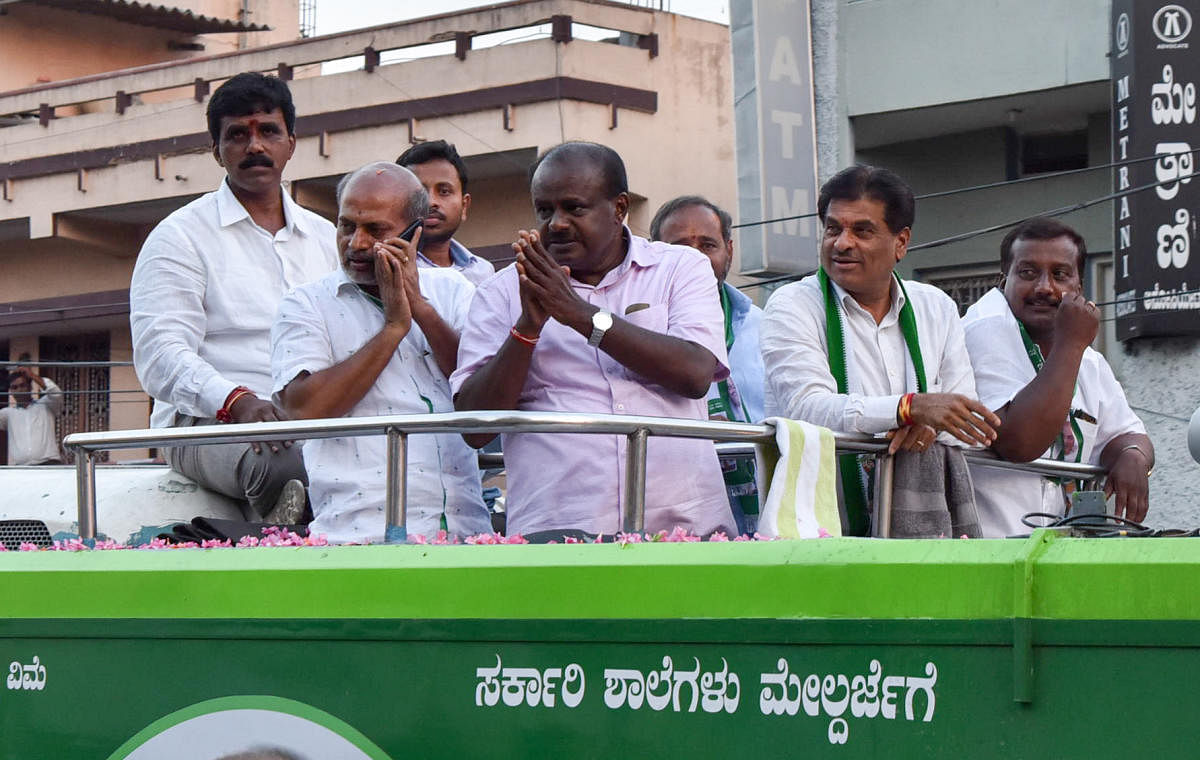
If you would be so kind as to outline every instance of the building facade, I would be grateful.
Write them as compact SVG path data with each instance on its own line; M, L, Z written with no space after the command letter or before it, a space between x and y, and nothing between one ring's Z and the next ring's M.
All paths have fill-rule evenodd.
M921 250L922 244L1103 198L1113 192L1110 60L1112 13L1109 0L1024 0L1002 3L962 3L949 0L811 0L820 174L825 177L854 160L884 166L908 180L918 195L957 192L919 200L910 253L902 263L901 273L941 285L964 307L998 280L1000 231ZM1193 527L1200 517L1193 495L1200 486L1200 470L1186 450L1186 425L1200 398L1198 343L1193 337L1117 340L1113 327L1113 203L1102 201L1060 217L1084 235L1090 252L1084 287L1089 297L1104 304L1097 348L1106 355L1155 444L1159 460L1151 484L1152 524Z
M701 193L728 207L735 201L729 35L726 26L616 3L579 0L524 0L367 29L147 65L0 92L0 157L0 267L0 354L129 360L128 286L144 236L167 214L218 185L224 175L213 159L204 116L208 93L225 78L245 70L272 72L289 79L297 109L297 147L284 175L290 194L302 204L332 219L335 184L344 173L372 160L393 160L414 141L442 138L455 143L468 164L473 203L458 240L500 265L507 264L516 230L532 225L527 170L539 152L567 139L591 140L613 146L626 161L633 200L628 225L643 235L658 204L678 194ZM150 405L130 367L114 367L95 382L97 406L78 429L146 427Z

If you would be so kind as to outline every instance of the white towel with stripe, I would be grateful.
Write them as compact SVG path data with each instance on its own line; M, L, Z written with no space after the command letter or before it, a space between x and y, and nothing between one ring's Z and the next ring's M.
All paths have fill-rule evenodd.
M758 532L764 536L786 538L816 538L823 535L841 536L841 528L837 492L837 474L834 436L831 430L802 421L773 417L763 421L775 426L775 440L777 452L767 446L757 471L761 474L769 474L770 479L766 489L759 483L759 492L767 494L759 520Z

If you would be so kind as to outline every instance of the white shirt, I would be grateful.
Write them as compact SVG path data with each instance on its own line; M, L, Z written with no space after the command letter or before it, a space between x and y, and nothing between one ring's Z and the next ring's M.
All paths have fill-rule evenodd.
M880 323L834 282L832 286L843 307L849 394L838 394L837 384L829 369L824 296L816 275L780 288L767 303L761 330L761 341L766 377L765 414L803 420L841 432L882 433L897 427L896 412L901 395L916 391L911 361L899 324L899 313L905 298L893 281L891 308ZM957 393L975 398L975 385L954 300L935 287L906 279L905 287L912 303L929 392Z
M130 287L130 319L136 372L143 387L156 400L150 424L155 427L172 426L176 412L203 418L213 418L235 386L244 385L265 400L271 389L269 331L281 298L291 289L326 274L337 266L335 231L330 222L296 204L286 192L282 193L286 225L273 236L254 222L223 180L218 190L201 197L172 213L150 233L137 260Z
M993 289L968 309L962 321L981 402L993 410L1003 407L1035 378L1036 373L1019 334L1017 322L1001 290ZM1063 515L1065 502L1061 485L1038 475L972 464L971 468L982 529L986 538L1028 533L1031 529L1020 521L1030 511ZM1096 424L1077 419L1083 435L1081 463L1097 465L1104 448L1113 438L1125 433L1145 433L1145 426L1129 406L1124 393L1103 356L1089 347L1084 351L1071 404L1096 419ZM1052 456L1049 449L1042 457Z
M451 264L447 267L460 273L476 287L489 278L495 273L494 265L486 259L474 254L455 240L451 239L449 244ZM417 263L420 268L441 268L422 253L418 252Z
M384 328L383 312L339 269L317 281L297 288L283 299L271 332L273 389L277 405L283 388L305 370L313 374L349 358ZM386 439L382 436L310 439L304 449L314 515L309 531L337 543L382 542L385 530ZM408 437L407 466L407 532L433 536L444 512L450 532L462 535L491 532L490 519L483 503L476 452L457 434L415 434ZM453 412L448 380L438 367L430 345L415 321L371 389L347 414L348 417ZM419 278L421 292L450 326L461 332L474 287L458 273L449 269L422 269Z
M55 426L55 419L63 407L63 394L59 387L50 379L43 377L44 388L38 398L26 407L14 406L0 408L0 429L8 430L8 465L32 465L52 461L62 461Z

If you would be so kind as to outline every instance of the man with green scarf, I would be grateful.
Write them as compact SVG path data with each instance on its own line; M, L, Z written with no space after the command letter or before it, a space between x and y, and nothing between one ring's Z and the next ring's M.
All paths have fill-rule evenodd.
M1084 239L1075 229L1055 219L1034 217L1012 228L1002 241L1000 257L1001 283L968 309L962 322L980 399L1006 421L992 448L1003 459L1021 462L1041 457L1101 466L1108 470L1105 493L1114 496L1110 511L1135 522L1143 521L1148 511L1148 477L1154 463L1154 447L1104 357L1090 347L1098 332L1101 316L1096 304L1085 299L1083 288L1087 251ZM1033 474L986 467L971 468L984 535L994 537L1027 533L1024 516L1032 512L1063 515L1073 484Z
M711 385L707 398L710 419L740 422L757 422L763 419L764 380L762 358L759 346L759 330L763 313L748 297L726 282L733 258L732 219L729 213L701 196L691 195L674 198L659 208L650 224L650 240L691 247L708 257L716 276L724 320L724 331L730 369L729 377ZM721 462L727 490L740 533L753 533L756 527L759 503L752 457L723 456Z
M898 176L884 169L861 165L842 170L821 187L817 211L823 226L819 273L778 289L765 308L761 341L766 377L766 414L804 420L836 431L888 436L891 450L926 451L937 439L987 447L995 438L999 418L976 400L974 381L955 302L935 287L898 278L893 269L906 253L915 214L912 190ZM841 469L848 533L862 535L869 531L867 479L849 456L842 459ZM844 484L859 480L859 489Z

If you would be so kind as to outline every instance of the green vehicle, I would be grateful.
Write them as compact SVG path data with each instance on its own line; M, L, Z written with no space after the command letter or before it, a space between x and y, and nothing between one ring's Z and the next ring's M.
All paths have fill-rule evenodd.
M886 541L845 538L769 542L444 546L430 545L0 553L0 676L0 758L222 758L239 756L316 758L705 757L1071 757L1190 756L1198 738L1193 691L1200 671L1200 556L1195 538L1091 539L1040 530L1027 539ZM750 440L762 426L729 426L726 437ZM84 506L95 484L84 476L79 487ZM400 417L382 428L409 429Z

